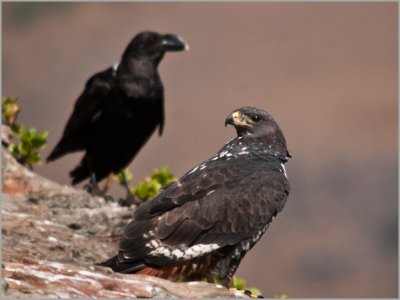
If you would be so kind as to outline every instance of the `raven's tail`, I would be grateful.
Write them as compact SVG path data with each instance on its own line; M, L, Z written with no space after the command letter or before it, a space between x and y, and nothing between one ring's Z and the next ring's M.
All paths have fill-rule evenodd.
M72 178L72 185L73 185L77 184L86 179L90 177L90 170L88 166L85 162L85 159L83 159L79 165L69 173L71 178Z
M59 142L49 155L46 160L48 162L54 161L55 160L59 158L69 152L70 152L69 150L64 147L61 143L62 142Z

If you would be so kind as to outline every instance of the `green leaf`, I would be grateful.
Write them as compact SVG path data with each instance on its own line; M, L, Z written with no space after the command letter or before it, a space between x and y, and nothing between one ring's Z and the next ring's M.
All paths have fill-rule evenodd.
M38 133L36 137L37 138L42 140L46 140L49 133L48 131L43 131L39 133Z
M244 290L246 286L246 282L247 283L245 279L234 276L233 279L233 284L236 289L240 290Z
M21 134L20 137L21 142L25 144L31 144L31 139L27 132L25 132Z
M28 135L29 139L33 139L36 135L37 134L37 130L34 128L29 128L27 131L27 137Z
M246 289L248 290L253 294L251 295L257 296L262 295L261 291L257 288L253 287L249 288Z
M28 165L32 166L34 164L38 163L40 160L40 154L37 152L31 152L29 156L27 157L26 161Z
M236 289L241 290L249 290L255 297L261 295L261 291L258 289L254 287L247 287L246 285L247 283L245 279L235 276L233 278L233 284Z
M47 142L46 139L39 138L37 135L36 137L34 137L31 141L31 145L32 143L33 148L38 149L40 149L45 146Z
M18 153L22 156L27 156L29 152L29 146L25 143L19 143L17 146Z
M116 176L119 183L119 184L124 186L124 181L122 172L126 173L125 174L126 179L128 184L129 184L129 182L133 179L133 175L132 174L129 170L130 169L124 169L126 170L117 173Z
M152 198L159 194L161 189L166 185L171 182L175 181L176 179L171 173L167 167L162 167L164 168L154 170L150 177L146 177L146 179L138 184L137 186L131 189L133 194L140 199L144 201Z
M16 145L17 144L11 143L8 146L8 150L16 159L17 155L19 155L18 148Z
M138 186L132 189L132 193L136 196L143 200L147 200L154 197L154 196L158 194L160 187L161 187L159 183L151 180L150 178L147 178L147 180L138 184Z
M25 130L26 131L25 127L21 124L17 125L13 128L15 128L14 132L16 133L14 134L20 135L24 134Z
M145 182L141 182L143 183L139 183L135 188L132 189L133 196L134 195L138 197L143 200L147 200L149 195L148 188Z
M16 103L17 99L16 97L3 97L2 100L2 111L3 123L11 127L14 125L17 118L17 116L21 109L19 105Z
M154 171L151 176L151 179L156 181L163 187L167 184L176 180L176 179L170 172L168 167L164 167Z

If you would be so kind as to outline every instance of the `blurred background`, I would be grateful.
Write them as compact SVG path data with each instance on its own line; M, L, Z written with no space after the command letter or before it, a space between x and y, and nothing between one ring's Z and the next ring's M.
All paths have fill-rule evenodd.
M130 166L135 184L155 169L166 165L178 177L219 150L226 141L235 135L233 128L224 128L224 120L232 110L241 106L259 106L270 112L284 131L292 158L286 166L292 189L286 207L253 250L245 258L236 274L248 280L248 285L258 287L266 297L283 294L293 297L398 297L398 250L397 73L398 60L397 3L89 3L3 3L3 66L2 95L18 96L23 109L18 119L23 124L50 131L48 146L42 151L45 158L58 141L75 102L90 75L117 62L131 38L140 31L147 30L179 34L190 46L189 52L167 54L159 69L165 87L166 123L163 136L154 135ZM77 152L53 163L36 167L35 171L62 184L69 184L68 173L78 162L83 154ZM122 188L113 186L112 195L125 195Z

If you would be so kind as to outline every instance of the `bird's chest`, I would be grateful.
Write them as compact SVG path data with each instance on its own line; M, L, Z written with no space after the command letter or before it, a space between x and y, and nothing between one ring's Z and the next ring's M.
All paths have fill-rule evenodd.
M144 77L146 78L138 77L134 77L125 79L120 81L117 85L120 92L129 98L140 99L151 99L159 97L162 93L162 85L160 80L156 75L151 77Z
M158 124L157 120L158 120L159 111L161 108L161 102L151 98L145 99L136 99L128 97L121 92L117 92L105 101L102 108L93 118L92 126L96 127L98 132L114 132L115 134L123 132L130 132L133 130L138 130L145 131L150 130Z

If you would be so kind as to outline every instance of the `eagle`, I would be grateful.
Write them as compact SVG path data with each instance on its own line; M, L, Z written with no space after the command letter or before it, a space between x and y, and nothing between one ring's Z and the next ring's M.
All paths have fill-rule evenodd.
M262 109L253 107L244 107L234 111L226 119L225 125L233 125L237 132L237 137L229 141L214 156L190 170L178 180L165 187L158 196L140 205L133 214L133 219L124 230L117 255L100 265L111 267L115 272L143 274L155 276L174 281L189 281L202 280L222 284L228 287L232 285L232 278L242 259L262 236L274 218L283 208L288 197L290 188L284 165L290 156L283 133L270 114Z
M53 161L68 153L85 150L85 154L77 167L70 172L72 179L72 184L76 184L90 177L92 194L100 192L97 183L110 174L120 172L131 162L153 133L158 127L159 135L163 133L164 123L164 106L163 85L157 67L167 51L181 51L189 48L179 36L172 34L161 34L154 32L147 31L140 33L133 38L125 50L119 63L93 75L87 82L85 87L75 104L74 109L66 125L61 139L47 158L47 162ZM130 191L126 184L129 197Z

